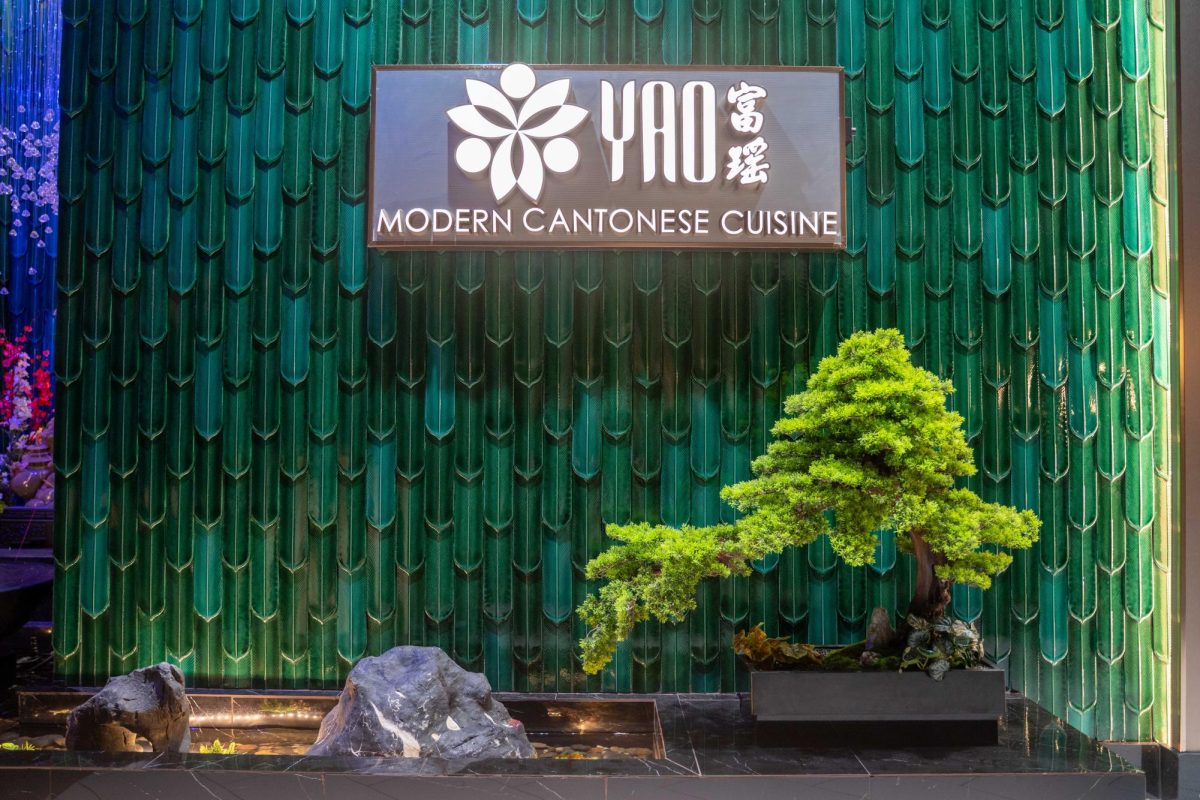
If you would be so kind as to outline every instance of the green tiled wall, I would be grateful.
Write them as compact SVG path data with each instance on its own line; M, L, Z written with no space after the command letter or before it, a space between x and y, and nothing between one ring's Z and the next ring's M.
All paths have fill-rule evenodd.
M585 680L573 651L584 563L604 545L601 521L635 518L701 524L727 517L718 488L745 476L785 398L849 331L889 324L903 329L921 364L952 379L981 470L973 485L986 497L1040 510L1043 540L988 592L958 591L954 611L983 625L992 657L1009 668L1012 682L1081 728L1118 739L1162 735L1170 721L1171 405L1164 0L69 0L64 0L59 308L59 495L55 643L62 677L88 683L164 657L182 664L193 686L334 685L358 658L402 642L437 644L505 690L717 691L745 686L728 646L733 630L765 620L769 630L825 643L861 638L870 608L908 595L910 569L886 538L875 569L846 569L823 544L761 562L751 578L703 587L700 611L681 626L644 625L607 674ZM845 254L538 253L377 255L363 248L370 64L511 61L600 63L843 64L856 137L849 151L849 247Z

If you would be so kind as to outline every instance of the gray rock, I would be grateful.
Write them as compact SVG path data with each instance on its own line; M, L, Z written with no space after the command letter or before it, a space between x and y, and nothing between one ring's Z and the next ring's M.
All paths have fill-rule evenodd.
M323 719L316 742L308 749L308 755L337 755L427 757L470 759L497 757L531 758L535 755L521 723L511 718L505 708L492 697L490 684L484 675L463 670L439 648L403 646L358 662L348 676L337 705Z
M60 748L65 746L65 740L63 736L54 734L35 737L29 739L30 744L40 749L47 748Z
M190 745L190 706L185 693L183 675L177 667L165 662L110 679L102 690L70 713L67 724L66 745L69 750L117 752L140 752L136 739L140 736L152 743L155 752L187 752Z

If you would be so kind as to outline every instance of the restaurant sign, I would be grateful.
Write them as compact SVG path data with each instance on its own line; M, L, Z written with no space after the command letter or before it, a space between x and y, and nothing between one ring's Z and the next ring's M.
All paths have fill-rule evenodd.
M503 66L439 67L376 67L373 76L368 243L384 249L525 248L684 248L833 250L845 244L845 122L840 68L531 67L520 63Z

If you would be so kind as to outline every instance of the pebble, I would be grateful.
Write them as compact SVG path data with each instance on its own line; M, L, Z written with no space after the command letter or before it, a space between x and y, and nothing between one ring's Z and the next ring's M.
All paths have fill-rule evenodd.
M283 755L304 755L307 750L307 745L271 745L265 744L257 746L251 745L244 745L238 744L238 753L250 753L252 747L256 748L253 752L257 755L270 755L274 756Z
M593 760L613 758L653 758L653 752L650 748L591 745L573 745L551 746L538 742L534 742L535 756L539 758L564 759L582 759Z
M50 734L27 739L34 746L40 748L51 748L49 747L60 748L65 747L65 737L61 735Z

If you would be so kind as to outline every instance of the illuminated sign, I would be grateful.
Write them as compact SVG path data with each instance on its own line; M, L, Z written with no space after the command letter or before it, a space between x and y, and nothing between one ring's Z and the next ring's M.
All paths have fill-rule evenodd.
M845 244L845 122L840 68L788 68L536 67L513 65L469 67L376 67L374 72L368 230L369 246L386 249L523 248L683 248L833 250Z

